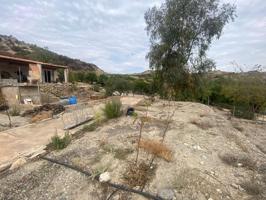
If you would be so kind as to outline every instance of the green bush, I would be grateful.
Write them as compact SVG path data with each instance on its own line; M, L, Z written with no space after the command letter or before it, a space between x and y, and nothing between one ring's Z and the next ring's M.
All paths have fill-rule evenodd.
M65 133L64 137L62 138L61 138L57 135L53 136L51 139L51 147L54 149L58 150L63 149L69 145L71 141L71 135L70 137L69 133Z
M111 119L120 117L122 114L122 109L121 111L122 105L122 104L120 100L121 99L113 99L113 100L106 103L104 108L103 110L105 115L107 119Z

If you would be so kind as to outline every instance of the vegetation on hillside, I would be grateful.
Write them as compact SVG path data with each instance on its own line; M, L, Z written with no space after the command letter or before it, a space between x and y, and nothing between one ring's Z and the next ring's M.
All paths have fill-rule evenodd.
M69 66L72 70L76 70L95 71L99 73L103 73L103 71L93 64L84 62L79 60L70 58L66 56L60 55L51 51L47 48L43 48L39 47L36 45L26 43L22 41L17 40L16 38L12 36L8 36L0 35L0 54L19 57L38 61L43 62Z

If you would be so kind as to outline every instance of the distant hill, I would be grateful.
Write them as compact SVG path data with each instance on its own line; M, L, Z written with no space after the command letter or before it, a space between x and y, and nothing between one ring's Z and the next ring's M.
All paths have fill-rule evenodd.
M20 41L16 38L12 36L10 36L0 35L0 54L5 55L12 56L44 62L56 64L69 66L72 70L79 71L93 71L99 74L105 72L102 70L94 64L84 62L77 59L73 59L66 56L60 55L49 50L48 49L39 47L33 44L29 44L22 41Z

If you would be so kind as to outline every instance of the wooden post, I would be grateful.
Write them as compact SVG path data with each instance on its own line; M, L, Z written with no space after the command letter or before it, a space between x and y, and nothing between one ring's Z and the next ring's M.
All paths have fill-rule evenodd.
M42 105L42 101L40 89L39 80L37 83L38 91L38 93L39 97L40 105Z

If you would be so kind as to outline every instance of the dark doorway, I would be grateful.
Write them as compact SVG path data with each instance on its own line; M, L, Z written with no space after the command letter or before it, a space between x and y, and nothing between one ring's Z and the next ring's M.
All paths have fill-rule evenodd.
M52 77L51 79L52 74L51 70L44 70L44 74L45 82L47 83L51 83L52 79Z

